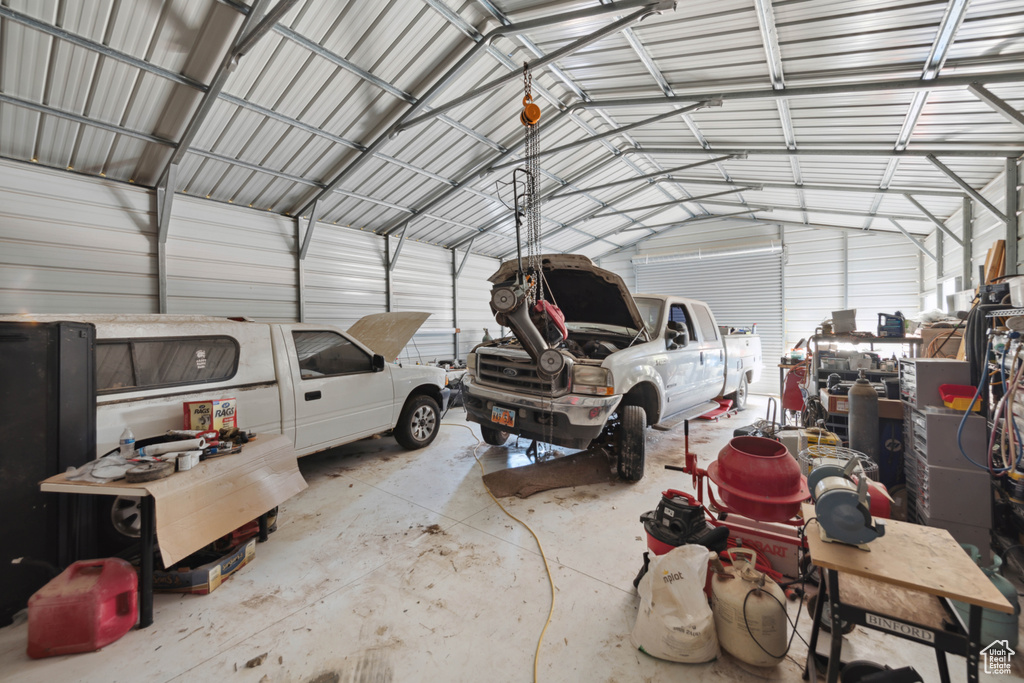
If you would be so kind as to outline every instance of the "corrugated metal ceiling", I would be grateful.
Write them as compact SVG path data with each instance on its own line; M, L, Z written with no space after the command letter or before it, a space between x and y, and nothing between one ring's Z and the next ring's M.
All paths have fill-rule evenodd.
M979 190L1024 151L1024 130L966 89L972 77L1016 111L1024 110L1024 6L1017 0L692 0L680 3L645 1L417 0L297 0L283 13L231 68L183 154L175 177L176 192L288 215L308 215L316 198L321 221L452 247L471 245L474 252L503 257L516 248L507 182L522 157L522 63L544 61L533 72L535 94L543 109L542 150L589 139L588 143L541 158L543 174L545 248L601 255L707 214L895 231L891 217L912 233L929 234L935 228L904 192L942 220L960 208L959 188L922 155L931 152ZM159 184L228 51L282 0L0 0L0 156L151 186ZM673 113L715 94L724 96L720 106ZM504 76L507 82L467 100L459 98ZM474 57L449 79L449 72L480 42Z

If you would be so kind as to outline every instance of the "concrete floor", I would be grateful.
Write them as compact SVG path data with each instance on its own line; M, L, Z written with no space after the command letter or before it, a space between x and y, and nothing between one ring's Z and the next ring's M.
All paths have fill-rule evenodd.
M533 679L534 651L548 615L551 591L537 544L526 529L505 515L484 491L474 449L489 471L524 462L521 450L478 445L479 430L467 428L462 411L453 409L435 443L425 451L405 452L390 438L372 439L305 458L299 463L310 488L282 506L278 531L257 548L256 559L208 596L157 595L153 626L132 632L99 652L34 661L26 657L27 627L23 622L0 630L0 678L6 681L295 681L383 683L393 681L529 681ZM646 545L639 515L655 507L664 488L690 490L688 477L662 468L682 461L682 426L670 433L649 431L646 477L636 485L616 482L539 493L525 500L501 499L508 510L534 528L547 556L556 590L554 614L540 650L539 681L712 681L769 680L798 681L807 647L795 639L788 659L772 671L748 671L728 655L701 666L659 661L633 649L629 640L639 602L632 585ZM931 650L860 628L849 635L844 657L915 666L928 682L939 679ZM692 422L691 444L706 467L734 430L764 414L765 398L752 396L750 409L720 423ZM963 658L950 657L954 681L966 680ZM804 610L797 631L807 638L811 621ZM266 653L262 664L248 669L246 663Z

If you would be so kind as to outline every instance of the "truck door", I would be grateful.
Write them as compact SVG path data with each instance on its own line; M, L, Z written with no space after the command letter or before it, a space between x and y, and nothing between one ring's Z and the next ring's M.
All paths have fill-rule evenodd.
M292 330L292 374L295 379L296 450L351 439L392 428L394 393L390 367L385 365L383 371L373 372L372 355L336 330Z
M724 343L719 330L708 308L702 304L696 303L691 306L701 338L700 346L701 380L702 389L701 400L705 401L713 399L719 395L724 387L725 363Z
M676 348L670 348L674 345L666 339L668 363L661 366L665 386L667 403L666 414L670 415L692 406L706 399L702 398L703 392L703 372L700 363L701 348L690 307L680 303L674 303L669 306L667 323L667 328L685 329L690 341L684 346L682 336L676 338Z

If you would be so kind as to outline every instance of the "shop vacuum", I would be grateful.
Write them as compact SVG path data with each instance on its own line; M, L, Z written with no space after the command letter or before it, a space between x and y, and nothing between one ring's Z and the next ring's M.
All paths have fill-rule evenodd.
M645 529L649 551L644 553L644 564L633 583L636 588L649 567L649 552L662 556L680 545L691 544L701 545L718 554L726 549L730 530L725 526L715 527L707 523L703 506L698 503L692 495L672 489L664 491L656 509L642 514L640 520Z

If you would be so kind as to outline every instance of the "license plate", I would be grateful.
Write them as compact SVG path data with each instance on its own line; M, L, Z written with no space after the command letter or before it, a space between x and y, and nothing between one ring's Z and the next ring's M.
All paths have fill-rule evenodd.
M515 411L510 409L495 406L492 408L491 421L500 425L508 427L514 427L515 421Z

